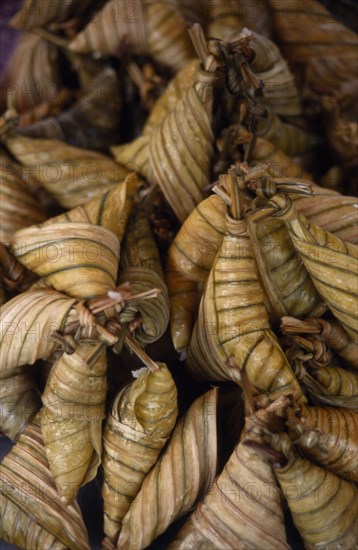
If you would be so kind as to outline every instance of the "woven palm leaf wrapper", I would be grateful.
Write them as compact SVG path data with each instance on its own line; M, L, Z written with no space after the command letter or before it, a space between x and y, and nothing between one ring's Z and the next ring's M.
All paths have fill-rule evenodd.
M197 204L201 201L204 187L209 184L210 168L210 163L213 153L212 113L215 75L216 70L220 64L209 51L200 27L195 25L190 32L198 51L202 65L193 83L176 103L174 109L167 114L160 124L155 126L150 134L144 134L130 144L112 147L112 152L118 162L125 165L134 161L139 172L153 185L159 185L166 199L180 221L183 222Z
M170 306L170 321L172 338L175 349L179 351L184 349L189 345L191 333L200 296L200 286L204 285L206 281L216 254L221 245L226 229L225 215L226 211L226 206L223 200L215 195L211 195L197 205L185 221L173 241L168 251L166 269L166 283L168 287Z
M358 220L357 213L358 203L357 198L341 194L331 189L327 189L318 185L311 181L311 178L305 179L303 176L299 178L286 173L280 174L276 174L271 165L266 163L250 168L245 175L245 183L254 190L258 187L256 183L265 184L268 182L283 181L285 180L294 184L299 188L301 184L305 185L309 184L312 194L304 194L292 192L288 192L288 195L293 202L298 211L302 213L310 222L336 235L343 240L356 244L358 243L358 237L357 226ZM284 164L284 166L287 171L289 164Z
M168 252L166 276L171 306L171 329L174 346L179 350L185 348L189 343L190 333L200 294L198 289L205 284L215 257L221 246L226 229L226 223L225 219L226 207L224 202L220 197L211 196L199 204L192 212L182 226L174 240ZM258 246L255 239L254 251L255 255L261 251L262 259L268 266L273 263L286 265L289 258L294 265L292 272L297 270L299 260L292 256L293 249L286 231L283 237L284 247L280 249L280 244L271 243L270 234L262 246ZM317 295L312 284L307 279L305 287L306 300L302 302L300 293L299 301L294 300L287 305L294 310L295 306L308 311L317 303ZM278 308L271 295L266 292L267 303L272 313ZM251 195L242 193L242 199L245 208L249 206L252 199ZM265 221L260 230L265 238ZM281 287L276 288L275 293L282 291L282 280ZM280 316L283 311L279 311L272 317ZM301 186L304 192L308 188L306 184ZM271 225L278 224L273 219ZM250 231L250 218L248 218L249 227ZM256 233L251 233L252 239ZM300 261L301 272L303 266ZM302 276L298 284L302 283Z
M358 161L357 162L358 139L358 125L354 115L345 114L339 104L338 100L327 96L322 97L322 104L324 112L325 123L328 139L333 149L339 157L343 167L345 176L350 182L349 190L355 191L355 178Z
M250 165L261 164L267 165L267 168L272 176L283 177L294 177L306 180L311 181L312 177L310 173L306 171L300 163L297 157L294 158L287 155L279 148L265 139L257 137L250 152Z
M93 0L54 0L49 4L44 0L25 0L22 7L10 21L10 25L19 30L27 30L39 27L45 27L52 24L60 24L74 17L79 17L84 14L87 9L93 4Z
M356 276L358 268L358 249L356 245L343 241L338 237L308 222L303 215L297 212L288 197L280 194L270 199L268 209L272 214L285 222L295 249L299 254L317 290L331 311L354 341L357 342L358 322L358 312L356 294Z
M204 4L207 7L209 22L207 34L212 37L219 38L226 41L231 40L243 27L247 27L268 37L271 31L270 16L267 4L264 0L242 0L238 3L237 0L210 0Z
M286 541L286 537L283 513L283 500L276 481L271 465L268 460L253 449L245 445L245 440L249 439L248 434L244 432L239 443L230 457L224 468L206 497L197 507L169 547L169 549L195 550L199 548L214 549L253 548L278 549L286 550L290 548ZM262 437L250 434L250 439L262 444Z
M80 487L93 479L101 462L102 440L102 421L105 415L105 403L107 388L106 372L107 368L106 350L104 344L93 344L83 343L78 345L73 354L64 353L53 367L50 373L42 399L44 406L42 413L41 427L50 468L59 494L66 504L72 502Z
M184 349L189 344L190 332L197 308L200 287L205 284L215 256L220 248L226 228L225 215L226 208L223 200L212 195L200 203L192 212L180 229L168 252L166 275L171 307L171 329L174 346L179 350ZM260 270L262 283L271 317L275 322L289 311L291 316L296 309L302 315L312 311L319 302L319 297L301 261L294 252L288 233L284 229L282 223L273 218L261 219L251 215L247 217L250 236L255 245L253 249ZM299 210L305 213L309 219L349 241L356 242L357 238L357 200L320 187L308 181L290 177L277 179L280 174L280 170L276 173L274 165L267 164L250 169L245 176L245 184L256 190L257 179L268 183L273 179L291 187L290 197ZM296 292L291 294L292 288L287 286L286 267L291 266L290 272L296 283ZM293 159L285 158L285 167L289 166ZM303 193L311 187L312 195ZM247 207L252 199L247 197ZM276 236L274 229L281 230ZM302 291L306 297L302 301ZM339 214L333 216L332 211Z
M227 229L220 249L213 264L200 304L199 312L191 339L187 363L190 373L199 379L220 380L232 380L239 384L243 383L241 374L244 367L251 383L259 393L264 394L271 399L279 392L290 390L298 401L305 402L305 398L275 335L271 329L263 291L261 287L251 241L247 231L247 223L234 176L231 172L229 180L232 192L232 215L228 213L226 217Z
M219 0L209 0L208 5L208 14L210 18L208 29L208 35L226 41L231 40L243 26L245 26L241 10L239 8L239 4L234 0L229 0L223 3Z
M127 224L133 208L138 187L139 179L135 173L130 173L122 183L116 184L100 196L95 197L83 205L75 208L46 221L41 227L51 226L58 223L79 222L87 221L94 225L102 227L113 233L121 243L124 236ZM16 238L13 245L16 249Z
M91 52L95 53L117 55L124 41L134 55L149 54L157 61L177 71L184 67L193 58L193 51L187 32L186 25L172 4L150 0L136 0L129 4L124 4L119 0L110 0L104 6L97 16L87 26L84 30L76 36L69 46L70 50L79 53L86 53Z
M190 0L173 0L172 3L182 16L187 24L188 25L198 22L201 24L205 25L207 21L208 17L207 10L207 4L201 0L198 2L194 3Z
M77 147L95 150L104 150L117 140L122 100L120 93L118 76L112 67L107 67L93 80L89 83L84 94L74 106L54 117L50 117L30 125L18 129L18 133L25 136L60 140Z
M310 92L310 88L319 93L331 93L337 91L346 83L351 84L356 76L356 61L358 45L357 35L334 18L328 10L319 2L315 0L304 0L299 4L285 5L278 0L269 0L274 26L278 40L278 45L285 56L291 63L303 63L305 68L305 84Z
M310 222L335 235L343 240L354 244L358 244L357 220L357 214L358 202L356 197L343 195L329 189L325 189L310 182L312 188L313 196L308 197L297 195L290 195L296 209L306 217Z
M262 107L255 119L256 123L256 136L263 138L270 142L280 149L286 154L290 156L300 156L306 154L317 145L317 138L305 129L285 121L278 116L273 110L267 107Z
M150 300L131 300L130 304L119 314L119 322L126 324L134 322L133 336L143 345L156 341L164 334L169 322L169 306L168 295L158 250L146 215L143 211L137 210L133 216L127 230L122 249L118 284L129 282L135 294L142 294L157 288L156 295ZM138 326L135 325L138 320Z
M59 50L55 45L44 39L32 33L26 33L21 38L11 56L7 64L6 72L0 88L2 97L7 98L11 98L14 108L21 113L35 107L40 103L45 102L54 102L58 98L62 85L60 71L60 67Z
M346 408L322 407L318 406L312 407L307 406L302 408L297 414L289 409L288 422L291 437L295 440L298 447L309 459L342 478L357 482L358 478L358 467L356 458L358 450L358 413Z
M12 369L6 370L0 372L0 400L1 416L0 427L3 434L15 441L22 432L28 423L41 407L41 400L37 390L33 375L29 368L23 366Z
M16 134L6 138L6 146L9 150L23 166L35 176L37 180L58 202L62 207L70 209L84 204L96 196L100 196L114 185L124 180L129 173L129 169L114 162L108 157L98 152L75 147L57 140L30 138Z
M305 339L309 337L317 339L322 342L322 345L328 346L348 364L351 368L358 369L358 344L353 341L341 325L336 321L319 318L307 318L304 320L297 319L290 317L283 317L281 321L281 330L283 334L292 335L305 335Z
M58 347L59 343L52 338L53 333L62 334L67 324L78 323L83 313L74 307L76 300L53 290L44 290L46 287L18 296L6 304L2 311L1 337L3 349L1 372L6 384L4 388L3 406L16 407L15 422L19 424L18 430L22 427L26 411L26 419L36 410L38 399L33 387L33 380L29 372L15 371L18 366L32 364L38 359L48 359ZM25 234L18 234L13 244L20 256L26 246L26 239L31 235L33 246L33 263L41 260L39 240L43 242L44 228L48 228L58 239L58 228L66 226L77 229L81 225L80 221L86 220L101 223L114 248L118 248L118 240L122 239L129 214L130 214L138 181L136 176L132 173L125 182L114 187L100 198L91 200L84 208L80 207L47 222L41 227L33 227ZM87 267L81 272L89 275L78 278L70 274L77 271L83 255L83 247L73 248L62 249L57 262L53 261L53 266L61 267L61 254L66 281L56 276L56 283L50 278L51 282L68 292L73 294L75 298L100 294L115 286L118 261L118 254L110 265L113 275L109 281L106 274L102 281L98 278L96 265L89 269L88 258L85 258ZM93 236L96 228L103 230L98 226L88 226L86 230L89 236L92 249L86 252L93 252ZM16 437L16 432L5 423L3 428L10 437ZM46 248L45 261L51 257L50 249ZM107 343L109 334L98 325L101 334L105 333ZM97 257L97 266L104 260ZM21 407L24 407L24 418L21 417ZM97 322L90 315L89 322ZM113 335L110 344L116 341ZM75 230L75 235L78 240L79 234ZM23 386L18 386L21 379ZM98 249L94 248L97 256ZM51 267L51 260L47 265ZM36 269L32 263L31 268ZM77 281L80 285L73 284Z
M150 112L148 118L145 123L143 129L143 134L148 134L152 131L154 127L160 125L170 111L174 109L176 104L185 94L188 88L192 86L199 71L200 63L198 59L193 59L170 80L167 87L162 94L157 100Z
M78 550L90 550L88 537L80 509L76 501L67 506L63 503L58 495L48 464L40 427L41 417L39 414L21 436L16 444L4 459L0 466L0 538L7 542L25 550L40 550L47 548Z
M273 464L275 474L285 497L295 525L303 539L305 546L308 550L332 550L338 548L353 548L357 544L358 500L358 492L354 483L342 479L306 459L299 456L287 434L277 434L272 437L272 446L286 458L283 465Z
M296 375L307 390L313 404L349 408L358 412L358 373L347 369L347 366L356 368L357 358L357 346L337 322L330 323L322 319L315 319L303 321L289 317L282 317L281 330L286 335L286 354ZM350 359L355 353L353 363L341 361L339 357L335 356L320 333L321 327L331 336L330 340L334 342L343 354ZM308 331L308 335L302 336L296 333Z
M271 320L276 324L283 315L294 315L301 316L310 314L320 305L321 299L314 286L301 259L296 253L288 232L283 222L271 217L260 218L260 212L247 215L247 225L260 278ZM309 182L300 181L299 183L289 178L275 178L275 183L268 175L266 178L258 179L252 187L258 196L271 196L280 190L285 190L293 195L305 195L310 196L311 187ZM250 182L250 171L245 177L246 182Z
M290 70L287 62L283 57L279 49L271 40L266 37L247 29L243 29L239 35L235 37L235 45L242 43L242 47L247 50L247 55L252 55L251 67L258 79L265 84L263 91L262 97L258 97L258 102L268 107L276 114L286 116L298 116L303 114L299 94L294 77Z
M90 550L88 538L75 495L100 473L104 511L104 550L148 548L163 532L168 548L219 550L268 547L288 550L285 533L310 550L347 550L358 546L357 440L358 340L356 277L358 269L357 200L334 191L351 193L356 149L357 36L337 22L317 0L305 0L285 6L274 0L52 0L25 0L11 24L24 32L0 86L2 110L8 109L0 121L0 234L7 242L0 246L0 431L16 443L0 467L0 538L25 550L62 549ZM115 389L114 401L107 410L107 362L124 348L148 367L134 372L132 383ZM217 473L216 388L197 399L178 422L178 398L188 405L198 388L190 386L191 375L198 380L230 382L223 395L219 439L223 470ZM189 396L181 396L165 363L170 342L163 336L170 322L174 344L189 370L178 374L178 384L188 384ZM157 340L155 361L142 349ZM180 531L170 524L186 516ZM111 369L110 378L127 376ZM298 530L291 532L292 518Z
M57 290L77 298L89 298L100 295L116 286L116 282L119 258L119 242L116 236L110 231L102 227L87 222L83 214L84 222L63 222L36 226L17 232L14 241L14 252L19 261L29 269L44 279Z
M20 264L7 246L0 241L0 275L4 290L8 292L10 295L14 292L23 292L31 288L37 277Z
M75 299L51 289L41 289L39 290L31 290L18 295L7 302L0 308L0 341L1 345L0 372L2 373L23 365L31 365L39 359L47 359L56 348L56 343L49 337L53 331L60 331L65 325L68 317L74 310Z
M144 370L134 374L138 377L130 385L117 394L106 422L103 439L103 455L104 481L102 489L102 494L104 501L104 532L108 539L107 544L113 543L117 540L123 519L140 489L146 475L155 463L175 424L178 412L176 387L169 370L164 363L158 363L159 368L154 371Z
M45 101L23 112L18 114L18 126L21 128L28 126L34 125L47 118L48 117L54 117L58 116L62 108L70 101L71 93L69 89L65 88L60 88L58 96L53 102Z
M285 226L272 219L266 220L267 223L256 223L249 216L248 221L248 229L259 271L259 277L265 294L267 307L269 311L271 320L276 323L281 317L289 312L299 315L310 314L320 302L320 298L308 276L304 266L299 257L297 257L289 240Z
M244 59L250 68L251 76L247 74L247 68L237 63L232 72L230 88L239 96L232 114L232 122L240 123L244 120L247 127L255 129L255 136L268 140L289 156L302 155L311 150L317 143L317 138L305 129L303 119L298 117L303 113L297 88L292 74L275 44L268 39L244 29L238 37L233 39L231 44L234 54ZM249 100L245 105L242 101L242 94L238 94L240 87L239 83L242 78L250 90ZM290 117L289 121L279 116ZM254 96L256 101L251 101Z
M150 158L148 150L150 135L154 128L160 126L166 117L175 107L178 101L184 97L190 87L194 85L200 67L200 63L198 59L193 59L190 63L175 75L169 83L166 89L158 99L153 107L143 128L142 135L130 143L123 146L116 146L112 147L112 152L117 161L121 164L128 166L133 165L149 181L153 180L152 170L150 164Z
M36 223L40 223L45 220L45 216L27 183L22 179L20 167L1 149L0 152L0 237L1 241L6 243L11 241L14 232L19 229Z
M144 480L142 487L124 519L121 532L117 544L117 549L138 550L145 548L174 521L184 515L210 488L214 480L217 465L216 418L217 389L213 389L197 399L191 406L187 413L178 422L166 449ZM139 530L138 527L141 517L147 518Z
M0 341L2 349L0 367L0 378L3 382L1 393L1 404L3 413L1 417L1 430L12 439L16 439L28 421L38 409L39 398L35 385L33 374L33 370L29 370L28 365L32 365L39 359L48 360L63 345L61 337L59 341L53 338L53 334L62 334L67 324L74 323L78 327L83 317L83 313L75 308L76 299L44 287L20 294L8 302L1 308L0 317ZM116 339L112 334L107 332L105 328L98 325L100 338L112 344ZM96 321L89 318L91 325Z
M333 364L325 367L323 366L317 368L308 366L304 360L298 357L290 362L297 377L307 389L310 395L312 402L316 404L322 404L348 408L358 411L358 375L355 373L337 366Z

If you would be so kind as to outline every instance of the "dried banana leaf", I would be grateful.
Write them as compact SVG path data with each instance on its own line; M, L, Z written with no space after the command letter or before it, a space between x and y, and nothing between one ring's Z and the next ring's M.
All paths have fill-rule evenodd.
M120 323L127 323L133 321L138 321L138 326L133 333L136 339L143 345L156 341L164 334L169 322L169 305L168 292L164 280L164 276L157 246L153 238L148 220L144 212L137 211L134 215L127 231L121 257L121 266L118 284L129 282L135 294L141 294L155 289L159 290L158 294L151 299L145 300L140 299L131 301L127 308L124 308L119 317Z
M117 549L138 550L145 548L174 521L185 514L196 502L201 497L210 489L215 477L217 457L216 444L216 415L217 389L213 389L197 399L186 414L178 423L166 449L150 472L145 478L141 489L131 506L123 521L122 528L117 544ZM141 529L137 529L141 517L145 517L145 522L141 524Z
M116 282L119 258L119 243L117 237L110 231L102 227L84 222L64 222L40 226L36 226L18 231L13 240L13 247L14 253L18 260L29 269L42 277L57 290L78 298L91 298L102 294L116 287Z
M15 441L28 423L41 407L41 401L37 391L34 379L28 368L24 367L20 367L0 372L0 406L1 410L0 421L0 428L4 435Z
M274 470L292 515L295 524L304 541L306 550L333 550L339 548L353 548L357 544L358 492L356 487L353 483L343 480L332 473L291 452L288 457L288 463L284 466L274 466ZM282 437L279 433L278 438Z
M45 101L50 102L56 101L63 86L60 78L59 53L58 48L46 40L34 34L26 33L22 37L8 62L7 67L8 67L1 85L1 97L7 97L11 98L14 108L21 113ZM3 104L3 110L7 106Z
M0 155L0 240L6 243L10 243L14 232L19 229L36 223L40 223L45 220L45 216L39 206L38 202L26 182L24 182L21 176L21 170L15 162L6 155L4 151L1 151Z
M52 23L59 24L68 20L73 17L80 18L90 6L94 4L94 0L52 0L49 2L46 0L25 0L22 7L10 21L10 25L17 29L31 29L39 27L45 27Z
M27 171L34 175L40 184L65 208L73 208L84 204L94 197L99 196L116 184L124 180L130 170L114 162L108 157L98 152L77 148L56 140L36 139L18 135L14 135L6 140L6 146L21 164L26 167Z
M298 401L304 402L305 398L275 335L271 330L263 292L260 285L251 241L247 232L247 222L227 216L227 232L223 240L221 248L216 257L201 300L198 317L194 329L190 345L187 364L192 375L196 378L214 380L231 380L242 384L241 370L245 368L249 381L260 394L266 394L270 399L280 392L290 390Z
M60 497L67 504L73 501L80 487L94 478L101 462L102 444L102 421L104 417L107 386L106 372L107 368L105 345L97 344L81 343L72 355L64 353L53 367L50 373L42 399L44 406L42 413L41 427L50 468Z
M7 455L0 466L0 538L7 542L25 550L41 550L45 548L55 548L59 550L89 550L88 534L77 501L67 507L59 498L48 465L40 425L40 418L39 414L20 437L17 443Z
M307 457L338 476L354 481L358 481L358 466L357 462L358 442L358 414L352 410L344 408L324 407L315 406L302 408L297 419L294 414L289 415L289 426L292 432L292 436L295 435L297 444Z
M110 0L84 30L76 36L69 46L71 50L80 53L86 53L90 52L103 54L118 55L123 42L133 53L138 55L149 54L158 62L168 66L175 71L182 69L193 57L193 51L185 24L173 6L168 3L151 0L136 0L127 5L119 0Z
M49 337L53 331L61 331L71 310L75 303L75 299L50 289L46 290L42 289L23 293L6 302L0 309L0 336L1 352L0 371L3 373L8 370L24 365L30 365L39 359L47 359L56 348L56 343Z
M212 195L199 203L185 221L172 243L167 255L166 280L169 292L171 333L174 346L176 350L183 350L189 345L192 328L198 305L199 295L199 285L205 284L215 257L221 245L226 229L225 215L226 211L226 206L223 200L216 195Z
M245 445L245 441L248 437L247 432L241 439L224 468L206 497L199 505L179 533L169 549L195 550L199 548L212 549L257 548L289 550L286 538L282 505L282 496L280 492L270 463L260 453ZM262 444L262 438L256 436L255 441Z
M30 137L52 139L63 141L73 146L94 150L104 150L118 140L119 124L121 105L121 100L118 77L114 69L107 67L87 86L87 92L74 106L55 117L47 118L18 130L19 134Z
M145 370L139 373L138 377L126 388L118 394L112 406L111 412L107 419L103 439L103 455L104 481L102 489L102 494L104 501L104 531L107 537L114 543L118 537L123 519L140 489L144 478L156 461L174 427L178 412L176 387L169 371L165 364L157 364L160 368L154 371Z
M284 221L288 229L293 245L299 254L317 290L329 308L355 342L358 338L358 311L356 295L356 278L358 270L358 246L343 241L338 237L310 223L303 215L296 211L289 198L284 195L277 195L268 202L275 216Z

